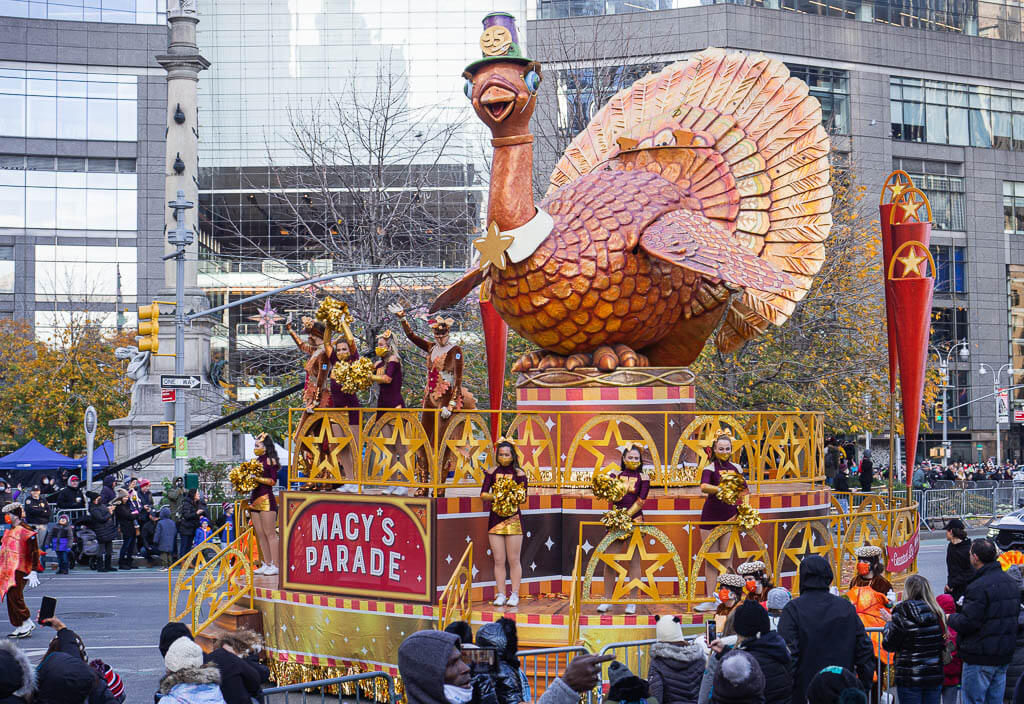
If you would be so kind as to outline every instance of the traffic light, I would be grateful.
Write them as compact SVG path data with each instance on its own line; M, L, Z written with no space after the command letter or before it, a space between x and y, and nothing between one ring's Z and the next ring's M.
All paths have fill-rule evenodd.
M944 410L942 401L936 401L935 406L935 421L938 423L942 423L944 419Z
M151 426L151 444L157 447L168 448L173 446L175 434L173 422L161 422Z
M140 306L138 310L138 332L136 337L140 339L138 347L140 351L148 351L154 354L158 353L159 349L159 341L158 337L159 329L159 319L160 311L158 302L154 302L147 306Z

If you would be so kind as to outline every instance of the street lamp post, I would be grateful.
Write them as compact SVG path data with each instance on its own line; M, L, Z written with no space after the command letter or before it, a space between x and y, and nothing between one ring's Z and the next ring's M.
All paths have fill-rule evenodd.
M1002 463L1001 440L1001 423L1000 419L1001 411L1001 394L1003 390L999 386L999 380L1002 374L1006 371L1008 381L1012 386L1012 376L1015 371L1009 363L1002 365L997 372L991 367L985 363L981 363L979 369L979 373L983 375L989 372L993 372L993 392L995 407L995 417L996 453L996 465L1000 467Z
M168 242L176 248L175 253L164 258L174 258L176 262L176 301L175 324L175 374L181 377L184 373L185 356L184 345L184 335L186 319L184 299L186 249L193 241L194 237L191 229L186 225L185 211L194 207L194 203L185 199L184 190L178 190L176 199L167 203L173 211L176 227L168 232ZM175 437L185 437L187 433L184 394L179 390L176 395L174 407ZM185 473L185 458L175 447L174 453L174 477L183 477Z
M959 356L963 362L969 358L969 350L966 340L962 340L948 348L945 357L938 353L942 383L942 445L943 449L942 466L947 468L949 451L948 428L947 391L949 387L949 371L950 359L955 349L960 348Z

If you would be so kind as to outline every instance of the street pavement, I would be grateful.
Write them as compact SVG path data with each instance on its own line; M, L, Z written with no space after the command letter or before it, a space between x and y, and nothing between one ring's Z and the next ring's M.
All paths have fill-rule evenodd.
M40 575L40 587L26 590L26 600L34 621L43 595L57 598L56 616L82 637L90 660L98 658L111 665L125 682L128 703L153 702L152 696L164 671L162 659L157 646L161 629L167 621L168 574L155 569L141 568L125 572L99 574L86 568L77 568L66 576L47 571ZM33 664L39 664L53 635L52 629L38 626L30 637L18 641L18 645L26 650Z

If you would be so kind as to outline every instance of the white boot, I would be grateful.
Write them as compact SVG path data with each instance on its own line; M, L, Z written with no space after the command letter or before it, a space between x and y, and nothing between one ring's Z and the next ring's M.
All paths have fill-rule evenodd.
M500 593L492 602L494 606L504 606L506 603L506 596L504 593Z
M270 564L266 571L262 574L269 576L276 575L280 572L277 566L273 564Z
M507 601L507 606L513 608L518 606L520 602L520 598L518 593L512 593L509 597Z
M626 605L625 610L625 614L632 615L636 613L636 604L631 603Z
M597 608L597 613L605 613L611 609L611 604L607 603L601 603Z
M409 493L409 488L402 486L397 486L399 487L394 487L393 491L390 493L394 496L407 496Z
M29 636L36 626L34 622L30 619L28 619L20 626L8 636L14 638L23 638Z

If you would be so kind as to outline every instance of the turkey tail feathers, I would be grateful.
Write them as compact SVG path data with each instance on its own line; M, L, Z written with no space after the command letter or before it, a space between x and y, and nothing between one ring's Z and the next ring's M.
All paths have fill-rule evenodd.
M784 63L763 55L750 55L711 48L642 78L612 97L568 146L551 175L549 193L598 169L647 169L678 184L688 196L686 207L713 221L746 250L786 276L787 287L768 292L747 285L743 295L734 298L715 340L722 351L731 351L774 324L783 324L806 293L824 261L824 242L831 228L830 141L821 123L821 107L804 82L790 75Z

